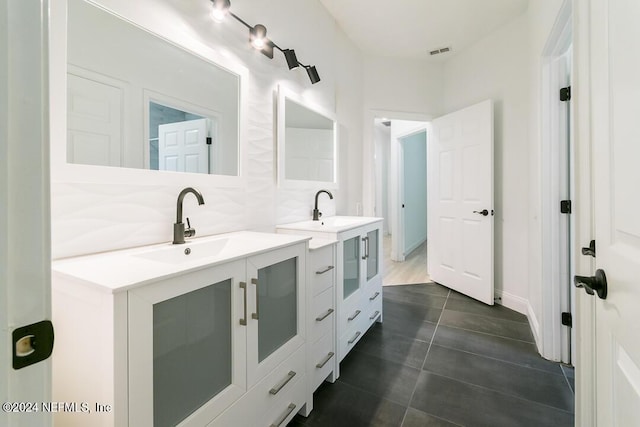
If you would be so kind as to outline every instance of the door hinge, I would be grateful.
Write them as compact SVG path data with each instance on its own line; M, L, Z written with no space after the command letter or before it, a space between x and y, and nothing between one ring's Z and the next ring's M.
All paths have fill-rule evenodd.
M570 101L571 99L571 86L567 86L569 87L561 88L560 91L560 101Z
M206 144L208 145L212 145L212 137L206 137Z
M561 213L566 214L571 214L572 212L572 205L571 200L562 200L560 203L560 207Z
M570 312L562 312L561 317L562 325L569 326L567 327L572 327L572 316Z
M581 251L582 255L596 257L596 244L595 240L591 240L589 245L590 246L581 248Z

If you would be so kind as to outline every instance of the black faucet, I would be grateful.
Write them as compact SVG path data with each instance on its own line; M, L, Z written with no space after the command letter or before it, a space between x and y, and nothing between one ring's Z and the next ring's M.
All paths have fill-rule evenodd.
M185 243L185 237L193 237L195 234L195 229L191 228L189 218L186 218L187 222L187 227L185 230L185 226L182 220L183 200L187 193L193 193L197 199L199 205L204 205L204 200L202 194L197 190L191 187L187 187L180 192L177 201L177 219L173 226L173 244L181 244Z
M322 216L322 214L318 209L318 198L321 192L322 193L326 193L331 198L329 199L333 199L333 195L327 190L322 189L318 191L315 196L315 206L313 212L313 219L314 221L318 221L320 216Z

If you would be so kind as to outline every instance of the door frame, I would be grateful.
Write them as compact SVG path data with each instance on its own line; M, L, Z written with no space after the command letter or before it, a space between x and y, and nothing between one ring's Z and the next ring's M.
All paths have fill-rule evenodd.
M363 150L363 184L362 189L363 193L362 200L363 212L364 216L375 216L375 202L376 198L375 175L375 147L373 139L375 125L374 120L385 118L389 120L404 120L430 122L435 116L429 113L411 112L404 112L395 110L377 109L367 109L364 115Z
M572 46L572 0L564 0L542 54L541 163L541 226L542 262L541 281L552 286L542 286L542 308L540 341L538 343L539 349L544 358L570 363L570 336L561 321L561 313L570 309L569 295L575 295L573 288L567 293L567 286L571 286L566 273L575 271L575 251L569 241L569 230L575 230L575 214L568 215L568 231L563 216L559 212L559 200L564 190L561 186L562 180L568 178L571 186L576 181L568 162L573 163L573 134L570 123L561 121L566 118L566 113L558 103L559 89L566 77L566 68L560 65L559 61ZM569 145L570 154L560 152L566 148L559 142L566 137L567 130L570 138ZM567 198L572 199L573 188Z
M49 96L49 0L14 1L2 0L0 6L0 89L4 96L0 97L0 220L4 236L0 241L0 338L2 342L0 360L0 397L3 402L51 402L51 358L18 370L12 369L11 332L18 327L45 320L51 320L51 282L50 181L49 149L50 145ZM34 425L51 426L52 414L42 412L26 415L0 411L0 425Z
M574 153L575 203L576 208L575 219L575 231L572 246L575 259L575 272L589 277L595 269L594 258L578 255L581 247L595 236L593 196L593 175L590 94L591 61L590 54L590 29L591 11L589 2L576 2L572 4L574 65L572 78L574 102L574 135L576 143ZM596 299L580 291L576 296L576 318L573 322L576 329L575 386L576 405L575 412L575 424L584 427L595 427L597 410L596 393L595 356L596 352L595 325L595 307Z

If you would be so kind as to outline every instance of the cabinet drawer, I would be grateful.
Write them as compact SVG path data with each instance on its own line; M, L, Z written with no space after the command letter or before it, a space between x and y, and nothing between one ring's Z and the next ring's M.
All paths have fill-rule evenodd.
M366 305L362 302L362 292L350 296L352 297L342 301L342 305L338 322L338 334L341 335L364 316L363 309L366 309Z
M333 245L332 245L314 250L310 252L311 256L310 269L310 276L312 293L314 296L318 294L334 284L335 270L335 263L333 253Z
M254 425L256 426L275 427L286 427L287 425L306 403L305 397L306 395L306 378L303 376L295 382L286 392L282 392L282 395L278 397L266 413L266 417L262 414Z
M339 357L338 361L341 361L362 337L368 328L369 325L368 320L365 316L365 313L361 313L359 320L346 330L340 338L338 342L338 355Z
M307 380L312 381L312 391L315 391L324 380L335 368L335 361L337 357L335 353L333 334L329 333L313 344L310 351L309 358L310 362L309 371L314 374Z
M377 285L378 286L370 286L366 289L365 293L366 303L370 306L373 304L378 304L382 299L383 295L383 291L381 286Z
M335 308L333 302L333 287L330 287L317 296L313 298L311 315L312 319L312 326L309 341L314 342L324 335L331 331L333 328L335 313Z
M379 318L382 313L382 299L380 297L368 303L366 320L369 327Z
M252 389L252 394L256 392L256 406L264 409L260 412L264 413L279 396L287 392L305 373L305 357L304 346L302 346L291 356L269 374Z

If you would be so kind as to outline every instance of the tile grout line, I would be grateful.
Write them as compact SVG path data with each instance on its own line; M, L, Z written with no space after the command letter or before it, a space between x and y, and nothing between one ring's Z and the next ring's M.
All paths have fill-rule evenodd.
M520 339L515 338L502 335L499 335L486 332L479 331L472 329L464 328L456 326L448 325L442 325L451 328L467 331L480 334L487 335L500 338L512 340L524 343L531 344L535 345L535 342L522 340ZM459 313L466 314L468 313L462 312ZM455 310L451 310L449 311L453 311Z
M433 344L437 346L451 350L480 357L514 366L532 370L534 371L551 375L562 376L566 377L563 372L559 374L546 370L525 365L516 362L510 361L487 355L450 346L446 345L438 344ZM559 369L562 371L562 368Z
M427 371L432 375L438 376L444 378L463 384L473 387L493 392L500 395L516 399L536 405L541 406L552 409L562 412L570 414L574 414L574 411L564 409L541 402L537 401L524 397L514 394L509 393L489 387L488 386L471 383L463 380L438 373L437 372Z
M416 383L409 399L409 401L402 420L400 426L402 426L405 420L416 390L417 390L419 375L424 369L426 362L438 328L448 300L451 293L450 288L444 303L433 333L422 365L420 369L420 373L418 374L418 379L416 379Z
M560 369L570 390L574 396L574 400L575 398L575 392L571 385L570 381L569 381L564 368L560 364Z

